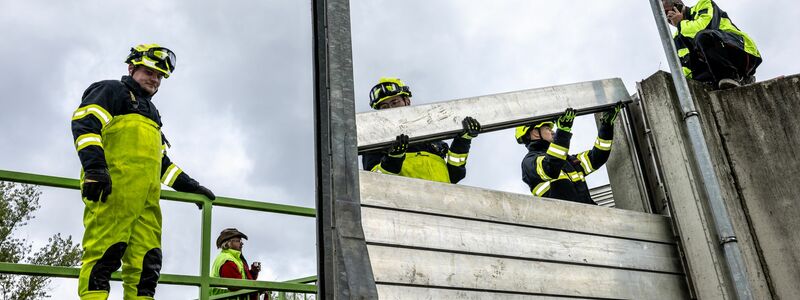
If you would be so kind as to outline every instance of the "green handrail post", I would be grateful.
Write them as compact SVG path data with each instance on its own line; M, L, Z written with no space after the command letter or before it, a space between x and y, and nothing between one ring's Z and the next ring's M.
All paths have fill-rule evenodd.
M201 259L200 276L201 280L200 291L200 300L207 300L210 295L210 254L211 232L212 209L213 207L211 201L203 201L202 214Z

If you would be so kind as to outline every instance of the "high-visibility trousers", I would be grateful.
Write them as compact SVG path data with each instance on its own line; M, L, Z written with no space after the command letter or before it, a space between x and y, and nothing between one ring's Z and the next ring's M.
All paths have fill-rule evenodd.
M92 202L84 198L85 207L83 219L85 229L82 242L84 250L80 274L78 291L81 299L107 299L110 291L109 281L112 272L116 271L122 265L122 276L124 292L124 299L153 299L161 268L161 235L162 217L159 203L161 187L160 182L162 151L162 138L159 126L151 120L138 114L128 114L114 117L110 123L104 127L101 135L105 156L112 182L112 191L106 202Z

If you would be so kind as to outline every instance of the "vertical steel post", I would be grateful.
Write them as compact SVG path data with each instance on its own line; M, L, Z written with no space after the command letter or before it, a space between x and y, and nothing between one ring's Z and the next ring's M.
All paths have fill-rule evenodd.
M210 293L209 279L210 277L210 254L211 232L212 208L213 207L210 201L204 201L202 209L201 234L201 246L200 269L200 300L205 300L209 299Z
M318 299L377 299L377 293L361 224L354 97L349 4L349 0L312 0L313 15L315 106L315 134L317 233L318 287Z
M656 23L667 58L683 116L685 122L694 160L698 170L701 174L702 186L707 197L718 236L719 236L729 273L730 279L733 283L737 298L741 300L752 299L752 294L743 258L734 232L732 223L724 202L716 173L702 130L700 122L688 84L684 77L677 53L666 20L661 0L650 0L651 5Z
M627 142L632 163L636 178L636 182L639 190L643 192L643 196L642 203L644 212L651 213L656 213L652 206L652 194L650 191L646 181L646 176L642 166L642 152L639 148L637 142L637 138L634 134L634 122L632 117L633 113L630 108L626 108L621 113L622 130L628 138Z

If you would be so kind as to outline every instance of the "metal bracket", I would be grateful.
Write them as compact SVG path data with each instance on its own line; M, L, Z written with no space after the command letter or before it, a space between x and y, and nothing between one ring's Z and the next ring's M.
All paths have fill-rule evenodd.
M736 242L738 241L736 237L734 236L727 236L729 237L725 237L720 240L720 244L724 246L727 243Z
M694 116L698 116L699 118L699 113L696 111L690 111L686 113L685 114L683 118L684 121L690 117Z

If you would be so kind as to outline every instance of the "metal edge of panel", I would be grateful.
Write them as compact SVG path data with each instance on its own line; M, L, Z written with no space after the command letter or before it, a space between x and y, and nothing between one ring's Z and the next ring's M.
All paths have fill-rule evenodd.
M591 199L596 202L599 206L610 207L615 207L615 202L613 192L610 184L600 186L592 188L591 187L589 191Z
M331 215L330 185L329 181L330 173L330 162L327 158L330 154L330 149L326 145L330 139L328 131L329 125L330 96L327 91L327 85L328 75L326 23L327 4L326 0L312 0L312 34L314 70L314 119L315 157L316 227L316 246L318 285L317 298L331 298L335 289L333 285L335 259L332 253L333 237Z
M636 183L643 197L641 201L645 213L655 213L653 206L653 195L647 183L647 179L650 175L645 173L643 165L645 160L643 150L640 148L642 136L648 134L647 129L643 127L637 127L637 124L641 124L642 120L637 120L638 115L634 113L634 110L641 110L642 101L641 101L637 82L637 91L632 97L632 105L635 107L627 106L622 115L622 130L628 138L628 152L630 153L634 171L639 176L636 176Z
M377 298L377 292L360 221L360 204L357 142L353 133L356 129L353 86L352 49L349 0L312 0L314 61L316 193L317 216L318 298L325 299Z
M378 289L380 299L394 300L415 299L437 299L441 300L448 299L456 299L460 300L464 299L473 300L494 300L498 299L509 300L564 300L587 299L579 297L568 297L541 295L535 295L523 293L517 293L502 291L481 291L435 287L424 287L384 283L380 283Z
M568 107L575 108L580 115L598 112L620 101L627 103L632 101L621 79L613 78L509 92L391 109L365 112L356 115L358 134L358 151L363 152L378 149L387 145L400 133L408 134L412 142L451 138L462 129L461 120L467 116L472 116L481 122L483 132L500 130L543 120L551 119L561 113Z
M360 177L362 206L382 207L390 209L405 210L440 215L537 227L568 231L582 232L623 238L674 244L675 239L670 226L670 218L663 216L582 204L515 193L496 191L474 187L441 183L398 176L361 171Z

